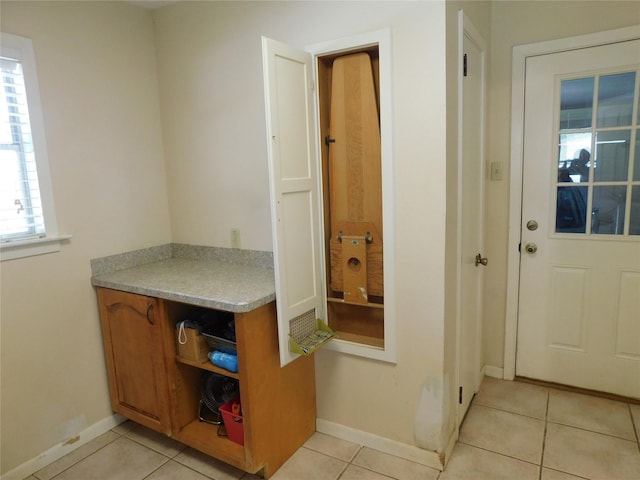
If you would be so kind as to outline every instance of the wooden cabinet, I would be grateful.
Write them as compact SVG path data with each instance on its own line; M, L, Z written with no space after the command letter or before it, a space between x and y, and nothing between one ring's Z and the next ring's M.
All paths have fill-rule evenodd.
M110 389L112 407L114 411L152 429L164 433L170 433L169 411L167 400L167 376L165 372L165 352L163 346L162 324L163 320L158 299L107 289L99 289L98 293L106 360Z
M280 367L275 303L271 302L248 312L234 314L239 372L232 373L206 362L200 363L180 358L175 351L175 325L197 308L193 305L102 288L98 288L98 294L113 409L127 418L166 434L185 444L250 473L260 473L268 478L314 433L316 416L314 361L313 356L302 357L284 367ZM244 446L218 435L218 426L199 421L198 413L202 376L207 370L238 379L242 405Z

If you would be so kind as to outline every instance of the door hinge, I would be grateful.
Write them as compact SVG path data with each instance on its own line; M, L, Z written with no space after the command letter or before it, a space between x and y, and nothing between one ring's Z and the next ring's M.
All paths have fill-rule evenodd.
M467 55L466 52L463 56L463 75L465 78L468 74L468 64Z
M462 404L463 402L463 388L461 385L459 388L459 404Z

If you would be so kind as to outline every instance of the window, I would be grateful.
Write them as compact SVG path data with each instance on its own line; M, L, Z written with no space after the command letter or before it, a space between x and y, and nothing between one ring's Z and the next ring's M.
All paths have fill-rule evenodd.
M640 234L640 121L639 76L637 71L624 71L560 81L560 96L557 195L556 220L556 233L566 233L592 235L615 235L622 238Z
M2 32L0 56L1 87L0 98L0 259L6 260L58 251L60 242L65 238L58 235L49 172L42 114L31 40Z

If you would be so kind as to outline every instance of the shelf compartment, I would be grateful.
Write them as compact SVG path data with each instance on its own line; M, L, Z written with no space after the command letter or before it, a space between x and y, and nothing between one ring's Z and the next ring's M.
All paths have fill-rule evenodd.
M239 374L230 371L216 366L209 361L200 362L187 359L176 355L175 360L180 363L204 370L210 371L216 373L239 380Z
M359 307L365 307L377 309L384 309L384 304L380 303L370 303L372 302L361 304L363 303L358 303L346 301L341 298L328 297L326 302L331 303L349 305L353 305Z
M245 470L247 466L245 458L245 447L232 441L226 436L218 436L218 426L196 420L186 425L178 432L174 436L175 439L224 462L232 465L240 469Z
M344 340L380 348L384 348L384 306L380 304L368 303L370 304L357 304L346 302L340 299L328 299L327 305L328 325L335 332L338 339Z
M336 331L336 340L340 340L352 343L366 345L377 348L384 349L384 341L383 339L371 337L363 335L354 334L347 332L340 331Z

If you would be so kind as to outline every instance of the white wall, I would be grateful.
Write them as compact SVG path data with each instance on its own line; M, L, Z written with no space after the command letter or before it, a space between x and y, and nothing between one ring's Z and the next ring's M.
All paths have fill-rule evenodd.
M1 470L3 474L54 447L69 451L78 444L60 445L111 415L96 297L90 282L90 258L171 242L161 137L152 21L149 13L119 2L2 2L1 31L33 39L58 220L60 231L74 236L58 253L0 263L1 399Z
M490 67L490 115L489 162L498 161L504 164L504 179L500 181L486 181L486 237L487 257L491 260L485 274L484 317L484 332L485 364L503 368L505 311L506 299L506 272L509 198L509 174L512 46L614 29L640 23L640 1L556 1L552 3L533 1L493 1Z
M243 248L271 250L267 158L260 38L264 35L300 47L384 28L392 28L393 57L394 147L395 182L397 323L399 350L397 366L327 351L316 354L318 418L412 445L417 444L432 450L441 450L449 432L440 432L443 421L448 426L453 407L442 385L453 380L444 378L444 283L446 146L445 139L445 2L182 2L155 12L162 117L169 186L172 232L175 241L209 245L230 246L230 228L241 228Z

